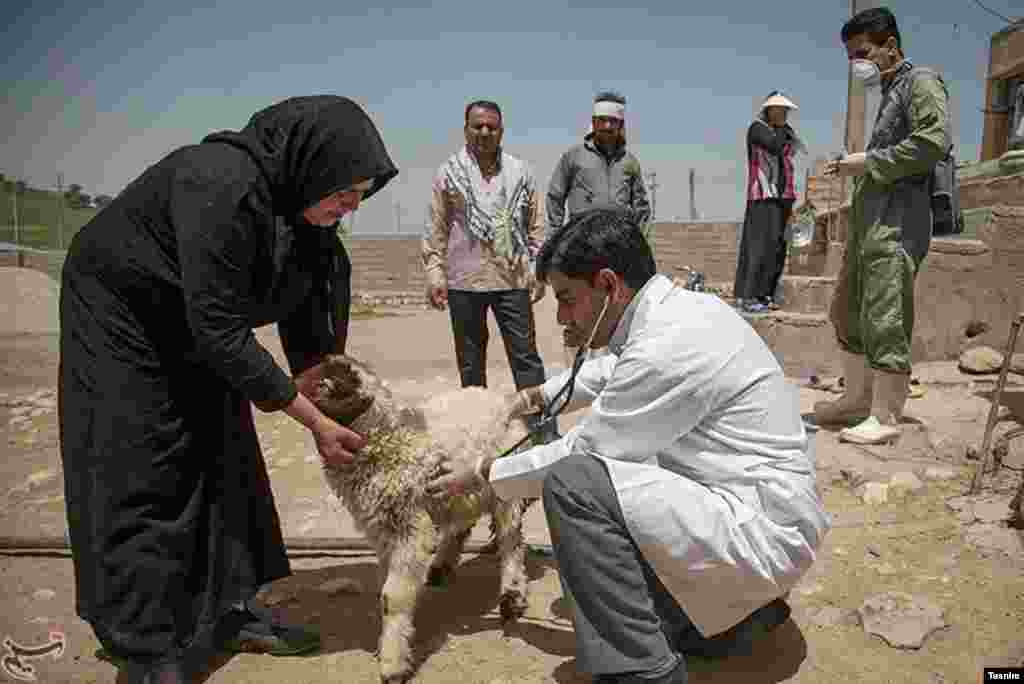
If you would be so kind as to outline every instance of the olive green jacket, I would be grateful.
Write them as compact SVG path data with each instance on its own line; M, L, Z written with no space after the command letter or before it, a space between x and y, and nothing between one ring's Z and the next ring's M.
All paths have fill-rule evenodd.
M907 60L883 89L882 97L872 135L866 150L866 174L855 183L851 219L851 230L870 230L870 234L897 240L918 266L928 252L932 231L932 175L937 164L951 153L952 137L947 88L940 75L931 69L914 66Z

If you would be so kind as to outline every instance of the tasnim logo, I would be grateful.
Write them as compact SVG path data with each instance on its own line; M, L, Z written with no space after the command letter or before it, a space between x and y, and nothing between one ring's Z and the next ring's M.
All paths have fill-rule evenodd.
M40 646L26 646L18 643L9 637L5 637L3 644L7 651L0 664L4 672L16 679L23 681L37 681L36 668L29 662L46 656L52 656L55 661L65 653L66 637L62 632L49 632L49 642Z

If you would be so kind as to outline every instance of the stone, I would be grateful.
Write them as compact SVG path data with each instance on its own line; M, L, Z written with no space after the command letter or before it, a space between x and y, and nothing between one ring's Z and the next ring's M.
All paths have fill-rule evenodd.
M1024 541L1019 531L1001 524L983 523L968 527L966 533L966 539L968 543L976 547L985 556L1000 554L1008 556L1012 558L1024 560Z
M925 468L922 474L923 478L927 480L935 480L944 481L957 479L959 475L958 470L949 467L933 466L929 467Z
M56 596L56 591L49 589L37 589L33 594L33 599L38 600L53 600Z
M976 519L984 523L993 523L1005 521L1009 517L1010 511L1009 503L1012 497L1005 497L997 496L975 502L973 506L973 512Z
M880 558L882 554L878 546L873 544L868 544L866 548L867 552L871 555L877 558Z
M1014 373L1024 375L1024 353L1016 353L1011 356L1010 371Z
M826 606L811 614L809 618L812 624L823 627L828 627L837 626L844 623L849 622L852 615L851 611L847 611L835 606Z
M959 358L959 367L961 371L971 374L985 374L998 373L1002 365L1004 358L1003 354L993 348L985 346L981 346L964 351Z
M867 599L857 611L866 634L879 636L891 647L902 649L920 649L931 634L948 626L943 616L942 610L926 599L901 592L886 592Z
M921 491L924 487L923 483L913 472L901 472L893 475L890 480L889 487L889 494L898 495L908 493L915 493Z
M334 579L328 580L320 584L316 590L329 595L346 594L359 594L364 593L364 588L360 582L354 579L346 577L340 577Z
M290 457L285 457L277 460L276 465L280 468L285 468L289 466L295 462L295 459Z
M887 502L889 498L889 484L876 482L868 482L857 488L856 494L865 504L874 505L882 504Z

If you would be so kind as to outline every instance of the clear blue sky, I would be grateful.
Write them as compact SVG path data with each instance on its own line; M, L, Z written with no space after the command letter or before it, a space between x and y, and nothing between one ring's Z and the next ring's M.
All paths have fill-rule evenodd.
M628 10L606 4L526 0L502 3L406 1L383 9L337 0L173 2L98 2L88 8L48 1L6 3L1 66L4 95L0 109L5 135L0 145L0 171L40 187L54 187L58 171L91 194L116 194L142 170L175 147L195 142L212 130L241 127L255 110L292 95L339 93L359 101L376 121L401 175L358 212L356 232L395 232L397 203L403 231L419 230L424 221L431 174L462 142L463 106L478 98L497 100L505 113L505 149L532 162L543 189L560 154L584 134L596 90L614 88L628 96L627 134L645 172L658 172L658 219L688 215L687 173L692 166L698 173L698 208L705 218L735 219L742 215L745 168L744 134L758 103L773 89L782 89L802 107L792 121L811 149L810 159L841 148L847 67L838 32L851 11L849 0L649 2ZM942 69L950 85L959 158L976 159L981 145L983 96L990 35L1005 25L969 0L896 0L888 5L897 15L909 59ZM1007 16L1020 0L986 0L987 5Z

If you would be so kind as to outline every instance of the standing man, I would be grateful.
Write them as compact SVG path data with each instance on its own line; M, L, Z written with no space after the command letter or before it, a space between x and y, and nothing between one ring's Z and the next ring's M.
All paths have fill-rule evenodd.
M950 153L952 145L947 89L941 77L932 70L914 66L905 58L895 17L886 7L861 11L842 27L841 35L855 76L863 80L867 88L880 87L882 96L875 124L866 152L850 154L826 165L825 172L855 178L845 255L830 313L841 352L846 391L837 402L818 402L814 408L818 424L858 423L840 432L840 440L863 444L887 443L897 439L911 371L911 345L914 317L914 287L916 275L928 251L932 234L931 179L936 165Z
M575 145L562 155L550 179L546 200L547 234L551 235L565 223L567 213L569 219L581 212L597 208L614 208L624 210L631 214L631 219L645 231L651 216L651 210L640 164L636 157L626 149L625 120L626 98L618 93L604 90L594 98L590 132L585 136L582 144ZM567 359L570 363L580 342L569 337L567 329L565 341Z
M564 225L567 206L569 218L578 213L595 208L618 208L630 211L634 222L643 227L651 219L651 210L643 180L642 168L635 156L626 150L625 123L625 97L613 92L602 92L595 97L590 132L585 136L582 144L575 145L563 154L550 180L546 205L548 235Z
M440 498L477 489L488 481L498 497L507 500L542 495L560 578L573 610L579 667L600 684L683 684L687 678L685 656L749 653L752 644L790 617L785 595L812 565L831 521L818 495L810 439L800 415L798 393L756 330L717 296L687 291L656 271L652 252L639 227L623 212L599 210L579 215L550 235L538 257L538 275L551 285L558 304L557 319L593 348L607 347L610 352L581 364L567 411L590 405L587 414L562 439L501 458L488 454L473 463L455 453L427 489ZM574 377L570 371L509 399L510 416L550 404Z
M483 100L470 103L465 110L465 147L450 157L439 169L433 181L428 223L422 245L422 258L427 278L428 300L435 309L449 308L462 387L486 386L487 310L492 310L500 330L517 390L537 386L545 381L545 372L536 344L533 304L544 296L545 286L534 277L534 260L543 240L533 172L528 163L502 151L503 119L498 104ZM549 439L555 434L553 423L545 432Z

